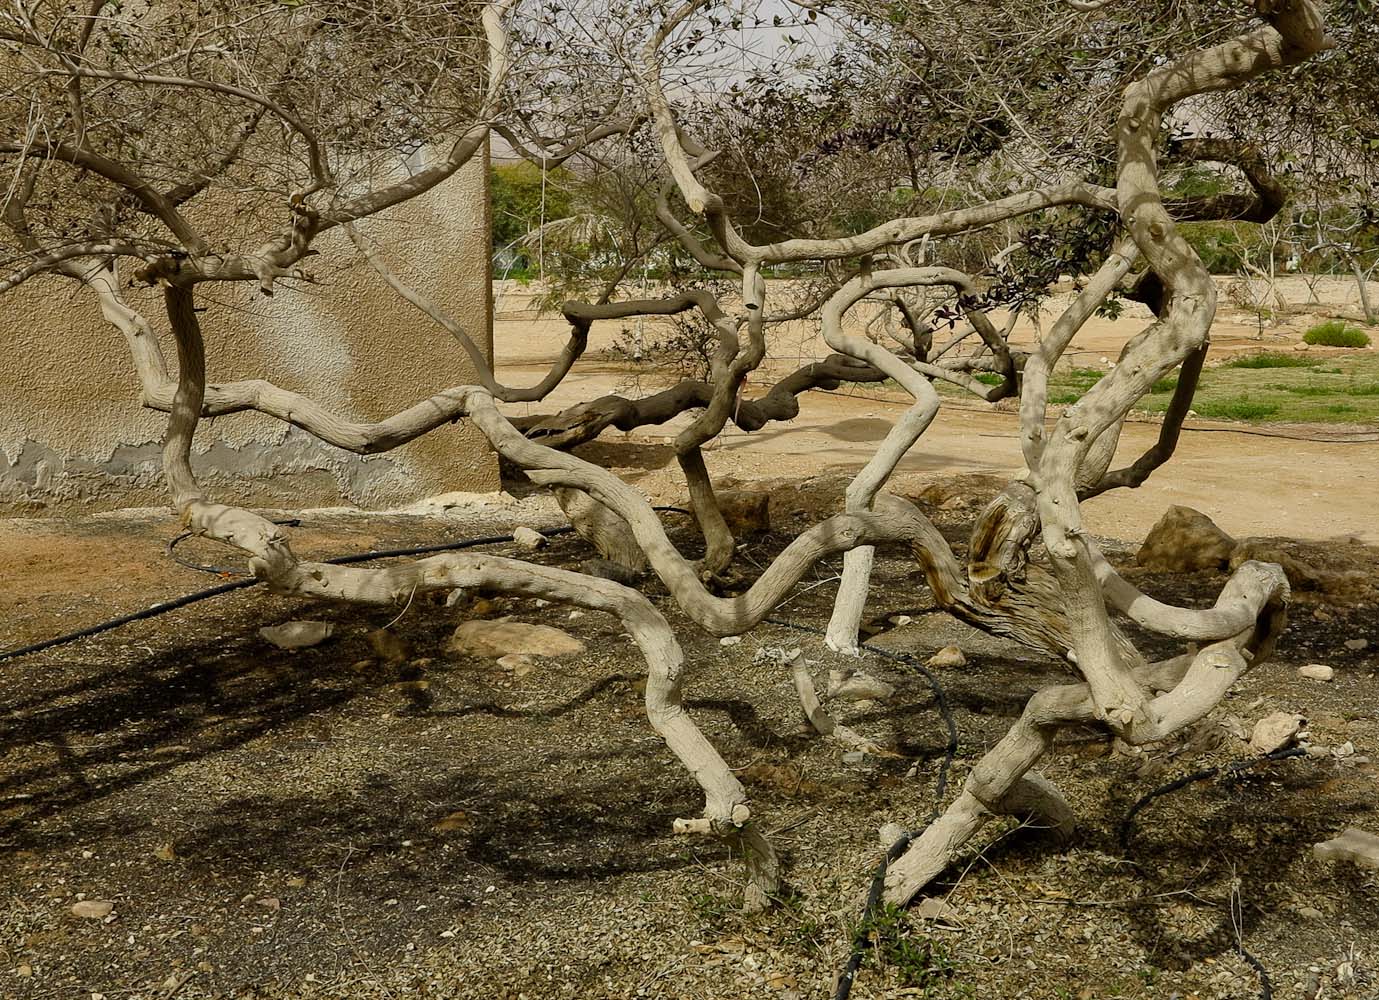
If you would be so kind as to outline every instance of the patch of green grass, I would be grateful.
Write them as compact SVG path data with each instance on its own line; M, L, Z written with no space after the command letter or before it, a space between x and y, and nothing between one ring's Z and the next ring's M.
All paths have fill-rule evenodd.
M1194 408L1199 416L1210 418L1248 421L1257 420L1277 414L1281 408L1278 404L1261 402L1245 398L1214 401L1202 401L1195 404Z
M1266 387L1271 390L1287 392L1297 396L1314 397L1330 396L1335 394L1336 390L1332 387L1324 385L1303 384L1293 385L1272 384Z
M1107 373L1099 369L1089 368L1073 368L1066 372L1065 377L1071 380L1085 382L1089 386L1100 380Z
M1069 405L1074 404L1080 400L1084 392L1075 391L1073 392L1050 392L1047 398L1047 402L1052 405Z
M973 376L975 380L984 384L993 386L1002 384L1004 381L1004 377L996 373L984 372L979 372Z
M1312 327L1304 335L1303 339L1306 344L1346 348L1362 348L1370 345L1370 338L1364 330L1340 320L1328 320Z
M1224 368L1252 369L1301 368L1310 367L1315 363L1307 358L1296 355L1264 352L1256 354L1242 355L1231 358L1220 366Z
M1321 361L1291 354L1244 355L1206 369L1194 395L1192 408L1199 417L1256 422L1321 423L1379 423L1379 352L1360 352ZM1059 368L1050 376L1048 400L1051 409L1076 404L1107 372L1096 368ZM1164 413L1178 385L1175 372L1156 382L1135 407L1142 413ZM938 384L939 391L953 396L968 395L957 387Z

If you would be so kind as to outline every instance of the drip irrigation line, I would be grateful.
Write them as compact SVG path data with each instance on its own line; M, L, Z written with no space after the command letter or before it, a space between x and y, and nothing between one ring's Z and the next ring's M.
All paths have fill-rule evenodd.
M837 977L834 1000L848 1000L856 977L868 948L870 931L884 892L886 874L890 865L902 855L923 831L913 830L904 832L886 851L874 871L848 960ZM926 826L938 819L941 813L941 804L946 794L950 771L958 749L957 729L943 687L933 673L918 659L910 655L862 643L859 647L880 656L912 667L925 678L934 693L935 702L947 727L948 741L935 783L934 806ZM768 618L767 623L822 636L827 635L824 631L780 619Z
M145 609L97 624L81 630L8 651L0 652L0 662L48 649L109 631L137 621L154 617L194 603L238 590L255 586L261 582L255 578L245 578L155 604Z
M1135 816L1154 800L1196 782L1206 780L1223 773L1229 776L1251 769L1267 762L1305 756L1306 751L1297 747L1288 747L1272 751L1259 757L1236 762L1230 765L1209 767L1176 779L1150 791L1136 801L1121 822L1118 829L1118 838L1122 850L1128 854Z
M1272 751L1257 758L1237 762L1223 767L1219 766L1205 768L1174 780L1150 791L1137 800L1119 824L1118 837L1122 851L1128 856L1130 852L1130 843L1135 816L1156 799L1200 781L1208 780L1219 775L1232 776L1254 768L1267 762L1305 756L1306 751L1296 746ZM1273 1000L1274 994L1271 979L1266 968L1260 960L1245 948L1237 925L1235 949L1244 961L1255 971L1260 983L1259 1000Z
M152 618L204 600L259 585L262 581L239 570L198 564L180 559L174 553L175 547L190 536L192 532L183 532L167 542L166 551L179 564L192 569L221 576L236 576L240 578L222 584L152 605L147 608L75 631L15 649L0 652L0 662L39 652L116 629L135 622ZM335 557L323 561L335 565L348 565L381 559L420 555L506 543L514 540L511 534L480 537L413 547L377 550ZM575 531L569 525L539 530L545 537L554 537ZM692 514L687 509L671 506L656 506L653 511ZM279 524L298 524L295 520L273 522Z

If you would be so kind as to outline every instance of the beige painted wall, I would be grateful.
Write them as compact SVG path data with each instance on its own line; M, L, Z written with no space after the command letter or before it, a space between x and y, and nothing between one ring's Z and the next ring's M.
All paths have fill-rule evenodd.
M70 279L42 276L0 298L0 511L99 510L166 503L157 454L166 417L138 406L139 384L120 332L102 320L93 294ZM378 420L441 388L475 381L467 358L446 332L399 298L368 265L343 233L331 232L315 244L322 253L304 262L320 283L283 285L268 299L247 283L198 286L211 381L262 377L315 398L356 420ZM252 505L294 507L348 504L377 509L452 490L496 490L497 462L479 433L464 426L446 426L389 453L365 458L341 451L268 417L246 413L202 421L193 462L210 497ZM447 309L493 357L486 162L480 156L440 187L360 229L379 243L394 272ZM158 291L127 288L128 301L161 332L167 328ZM175 369L175 348L165 334L161 337L170 368Z

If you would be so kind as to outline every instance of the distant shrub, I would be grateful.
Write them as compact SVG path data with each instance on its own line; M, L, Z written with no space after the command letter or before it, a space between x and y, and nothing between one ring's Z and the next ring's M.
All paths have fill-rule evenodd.
M1328 320L1313 327L1306 332L1303 339L1306 344L1347 348L1362 348L1370 345L1370 337L1361 328L1336 320Z
M1151 394L1166 394L1176 391L1178 384L1178 380L1175 376L1156 381L1152 386L1150 390Z
M1305 358L1294 355L1271 353L1257 353L1259 354L1242 355L1232 358L1224 363L1222 367L1244 369L1296 368L1309 367L1313 362Z

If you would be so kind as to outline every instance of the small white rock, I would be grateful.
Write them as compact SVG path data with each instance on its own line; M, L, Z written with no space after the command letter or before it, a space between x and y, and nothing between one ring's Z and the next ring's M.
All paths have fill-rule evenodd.
M1251 747L1261 753L1270 753L1287 745L1296 737L1305 720L1301 715L1283 712L1275 712L1256 723L1250 741Z
M526 526L522 526L515 529L513 533L513 541L519 546L528 550L536 550L546 546L547 538L536 530Z
M960 912L950 904L943 900L935 897L928 897L921 901L916 908L917 915L922 919L942 921L948 923L960 923Z
M879 832L879 841L883 850L888 850L904 836L906 832L898 823L891 821L881 825Z
M721 646L728 647L738 645L741 641L741 636L726 636L719 640Z
M965 655L959 647L951 645L938 650L927 662L928 666L939 668L955 668L965 666L967 662Z
M1346 829L1340 836L1324 842L1312 845L1314 856L1322 860L1350 861L1367 868L1379 869L1379 836L1358 828L1351 827Z
M1345 648L1352 651L1363 651L1368 647L1369 643L1367 639L1363 638L1355 638L1357 639L1347 640L1344 644Z
M524 653L511 653L498 658L496 662L500 668L512 674L517 678L522 678L532 673L538 668L539 664L535 657Z
M334 624L318 621L292 621L276 626L267 626L259 629L259 636L280 649L293 650L317 645L329 638L334 632Z
M1332 681L1334 677L1334 669L1328 665L1320 664L1308 664L1298 669L1298 675L1303 678L1324 682Z
M888 683L861 671L856 671L836 686L830 685L829 696L857 703L873 701L884 701L895 695L895 688Z
M76 903L71 907L71 911L74 916L85 919L103 920L113 912L114 906L113 902L102 900L83 900Z

